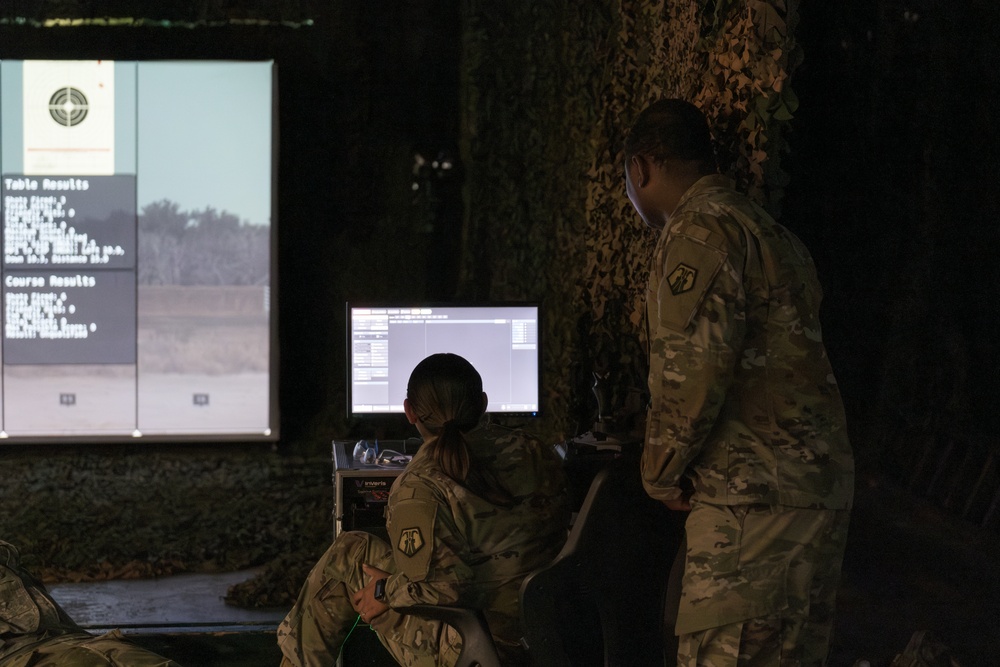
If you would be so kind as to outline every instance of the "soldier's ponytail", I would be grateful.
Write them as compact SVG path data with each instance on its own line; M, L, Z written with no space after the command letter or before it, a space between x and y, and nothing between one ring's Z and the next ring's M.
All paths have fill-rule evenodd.
M480 468L472 457L464 434L477 427L485 411L481 376L471 364L461 356L448 353L439 353L427 357L416 366L410 376L407 388L407 398L412 409L431 436L422 446L445 474L475 493L497 504L504 505L511 502L511 495L498 485L490 472Z

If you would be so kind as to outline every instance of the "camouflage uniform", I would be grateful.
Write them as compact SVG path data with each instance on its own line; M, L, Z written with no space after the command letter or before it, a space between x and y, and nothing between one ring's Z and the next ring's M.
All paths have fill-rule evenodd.
M21 568L17 550L7 542L0 540L0 664L7 667L179 667L175 662L125 641L117 630L98 636L91 635L71 620L65 612L48 594L43 584Z
M480 469L489 471L514 499L513 506L498 506L476 495L443 474L421 448L392 486L388 505L386 525L392 546L369 534L352 532L339 536L309 577L295 606L279 628L279 641L288 665L331 665L358 618L350 603L350 595L365 585L360 566L364 561L394 574L387 580L386 593L390 608L422 604L451 605L484 609L492 632L506 664L516 664L521 658L518 598L521 581L529 573L552 560L565 541L570 513L560 461L550 448L522 432L486 425L465 434L473 457L479 462ZM459 635L447 625L390 610L371 622L382 642L401 665L454 665L461 646Z
M650 409L641 467L645 489L656 500L678 499L693 488L692 509L686 524L687 554L677 626L681 638L680 665L736 665L736 653L748 654L785 644L781 665L824 664L853 491L853 462L841 399L822 340L818 313L822 294L811 258L797 238L733 188L730 180L715 174L701 178L683 196L664 229L656 247L647 290L647 313L650 329Z

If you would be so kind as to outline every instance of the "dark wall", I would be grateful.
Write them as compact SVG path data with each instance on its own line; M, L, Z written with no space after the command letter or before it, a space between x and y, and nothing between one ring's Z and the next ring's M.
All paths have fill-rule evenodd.
M908 475L926 450L943 449L951 442L979 442L991 448L998 417L992 401L1000 389L996 368L1000 335L998 270L995 254L1000 235L995 177L1000 144L995 112L1000 82L996 3L943 3L876 1L861 3L802 3L798 36L806 57L793 82L800 99L788 163L792 177L783 222L800 232L816 256L826 290L825 335L847 399L858 456L861 463Z

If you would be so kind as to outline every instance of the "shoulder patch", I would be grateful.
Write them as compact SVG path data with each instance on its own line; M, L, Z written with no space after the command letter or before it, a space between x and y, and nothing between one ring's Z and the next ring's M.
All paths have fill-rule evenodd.
M697 275L697 270L683 263L679 263L667 276L667 281L673 294L678 295L691 290L694 286Z
M401 529L399 542L396 548L402 553L408 557L413 557L426 544L419 526Z
M725 251L688 234L679 234L668 241L663 258L663 272L660 284L656 286L659 323L666 328L680 332L684 331L694 319L727 256Z
M437 519L437 504L421 500L402 500L393 504L388 517L387 528L394 551L394 560L399 571L412 581L423 581L429 573L434 548L435 530Z

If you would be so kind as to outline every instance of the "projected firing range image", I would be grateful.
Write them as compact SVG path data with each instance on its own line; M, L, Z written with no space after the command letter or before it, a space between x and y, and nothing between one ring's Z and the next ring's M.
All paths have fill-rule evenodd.
M276 419L273 415L271 265L273 168L272 63L216 62L6 61L0 63L2 255L3 324L2 351L2 437L122 436L271 436Z

